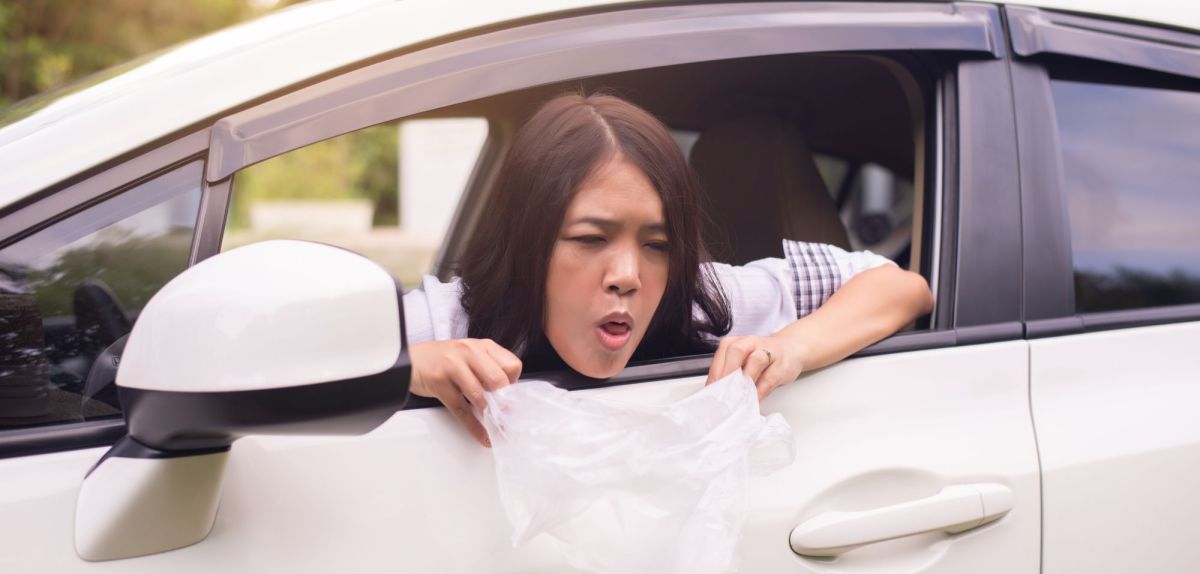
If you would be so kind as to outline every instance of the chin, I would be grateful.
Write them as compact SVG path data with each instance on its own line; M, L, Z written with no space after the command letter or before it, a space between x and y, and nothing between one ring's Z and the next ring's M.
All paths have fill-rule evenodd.
M602 379L610 378L621 372L627 363L628 360L619 362L607 362L589 361L589 365L582 365L578 367L572 365L572 367L581 374L591 378Z
M620 373L629 362L630 356L615 357L605 352L601 352L593 355L579 364L566 360L567 364L579 373L591 378L602 379L610 378Z

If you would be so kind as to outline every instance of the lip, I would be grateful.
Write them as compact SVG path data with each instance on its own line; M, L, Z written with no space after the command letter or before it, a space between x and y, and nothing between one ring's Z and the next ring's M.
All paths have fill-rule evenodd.
M598 322L595 328L598 337L602 345L610 351L617 351L624 347L630 339L634 328L634 324L632 316L627 312L619 311L607 314ZM615 333L604 327L607 323L621 323L625 325L624 331Z

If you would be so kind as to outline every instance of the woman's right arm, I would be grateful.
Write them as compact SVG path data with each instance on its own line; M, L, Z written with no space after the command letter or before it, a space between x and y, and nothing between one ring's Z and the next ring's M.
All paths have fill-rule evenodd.
M425 276L419 288L411 290L403 296L406 327L413 370L410 392L422 396L437 398L480 444L490 446L486 433L474 411L484 408L483 392L495 390L516 381L521 371L522 363L518 357L491 340L467 338L468 317L460 302L461 282L456 278L444 283L433 276Z
M490 441L476 414L486 406L484 391L494 391L517 381L523 365L516 355L489 339L455 339L420 343L411 346L409 351L414 369L409 391L417 395L437 398L482 446L491 447Z

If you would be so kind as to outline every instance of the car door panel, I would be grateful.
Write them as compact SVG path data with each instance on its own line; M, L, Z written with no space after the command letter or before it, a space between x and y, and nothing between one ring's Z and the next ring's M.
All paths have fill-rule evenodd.
M1200 104L1200 60L1194 52L1200 36L1184 30L1023 7L1006 9L1017 57L1012 61L1013 85L1020 107L1022 194L1027 217L1021 230L1029 254L1024 267L1027 332L1030 339L1031 401L1043 473L1044 573L1192 572L1200 562L1193 517L1200 509L1193 487L1200 476L1200 422L1195 407L1200 400L1195 343L1200 332L1195 255L1195 188L1196 120Z
M743 537L742 556L764 571L841 572L1038 572L1039 491L1036 452L1029 418L1026 379L1027 350L1023 341L1008 342L862 358L808 376L777 391L764 402L764 410L782 412L792 424L796 439L797 459L789 468L751 484L751 520ZM955 536L936 534L895 540L853 550L833 561L797 557L784 541L793 527L823 512L867 510L934 495L944 486L992 481L1010 487L1017 500L1012 512L998 522Z
M796 462L778 473L749 482L749 517L738 554L743 570L758 572L1037 572L1038 555L1038 482L1025 381L1026 344L1019 341L855 359L804 377L767 398L763 411L783 413L792 425L797 447ZM58 481L15 490L38 507L37 523L2 522L0 540L22 540L24 550L7 571L45 569L61 572L135 572L287 569L300 572L393 570L455 572L564 572L563 547L543 537L517 550L509 548L509 530L499 503L490 453L474 444L442 408L400 412L378 429L362 437L250 437L235 443L227 468L217 520L208 538L198 544L166 553L111 562L88 563L75 556L69 530L80 480L103 452L103 448L0 461L0 473L24 485L36 484L51 466ZM835 562L797 557L788 544L788 534L804 520L827 510L862 510L929 496L947 485L996 481L1013 489L1014 509L998 522L958 535L931 534L877 544L849 552ZM664 404L700 389L704 377L688 377L579 392L640 404Z
M1045 573L1086 572L1185 572L1200 564L1200 549L1194 542L1193 518L1200 512L1200 500L1193 492L1200 476L1200 419L1195 412L1200 400L1200 358L1193 343L1200 339L1200 324L1195 322L1041 339L1031 343L1031 365L1033 409L1043 467L1045 550Z
M800 381L778 390L763 403L764 412L782 412L793 426L797 460L785 470L749 482L749 517L739 545L739 566L746 572L998 572L1037 573L1040 557L1040 490L1028 395L1029 357L1026 342L1017 340L856 358L802 377ZM261 571L566 572L562 546L543 536L520 548L511 549L489 453L474 443L443 408L403 411L363 437L248 437L234 443L223 482L221 505L209 536L197 544L168 552L111 562L85 562L75 555L71 529L80 482L105 449L90 449L0 460L5 513L12 507L21 520L0 520L0 572L160 572ZM930 497L949 485L999 484L1013 491L1014 508L999 520L960 534L929 533L868 545L833 559L800 557L787 541L794 527L826 512L869 510ZM1003 85L979 81L1004 82L1003 61L978 59L962 65L965 100L960 110L965 150L986 139L988 162L964 154L962 226L1015 205L1004 193L1011 185L984 166L1002 158L1011 141L998 131L1005 125ZM971 325L1010 319L1010 305L979 304L1010 286L992 276L1008 277L1007 268L989 260L986 275L958 269L958 307L944 309ZM578 392L642 404L663 404L700 389L704 377L690 375ZM933 7L935 17L973 30L967 49L998 58L996 8L978 5ZM227 177L205 188L206 206L192 262L218 253L231 182ZM961 242L962 251L987 248L1002 255L1010 245L972 227L970 237L987 241ZM281 103L301 101L325 88L318 85L281 97ZM312 121L334 131L352 129L317 112ZM275 108L269 103L243 111L235 119ZM946 182L947 205L958 197L953 182ZM955 227L948 222L944 244L955 244ZM965 47L930 39L929 49ZM950 268L941 271L947 288L954 285ZM946 221L958 222L959 212L946 210ZM872 7L847 4L850 14ZM982 118L995 123L982 126L970 123ZM921 8L889 6L887 12ZM904 48L884 43L879 49Z

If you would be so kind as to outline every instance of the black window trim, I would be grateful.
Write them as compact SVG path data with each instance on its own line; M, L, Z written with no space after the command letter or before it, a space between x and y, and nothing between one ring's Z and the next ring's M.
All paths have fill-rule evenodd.
M53 188L0 210L0 249L5 247L109 198L181 165L205 158L210 138L210 130L206 128L184 136L101 171L81 181L61 187Z
M77 450L110 446L127 433L124 418L113 418L103 420L56 424L35 427L0 430L0 459L35 455L70 450Z
M547 381L560 388L571 390L581 390L619 386L663 379L702 376L706 375L712 360L713 354L702 354L641 362L628 366L616 376L603 380L590 378L568 370L539 372L523 374L522 378ZM854 354L851 358L867 357L905 352L923 351L1007 341L1020 340L1023 333L1021 322L1010 322L937 331L906 332L891 336ZM439 407L441 403L431 398L412 396L401 410L411 410Z
M1005 8L1014 53L1020 57L1029 57L1041 54L1053 54L1094 59L1173 74L1200 78L1200 35L1179 31L1024 7L1010 6Z
M188 268L220 252L232 196L232 177L216 182L203 182L200 208L188 260Z
M953 182L958 188L946 196L956 202L956 214L946 214L955 224L944 242L954 251L954 316L952 324L955 329L1004 324L1020 320L1022 299L1021 282L1022 253L1019 233L1021 209L1014 108L1007 62L1003 60L968 60L960 63L958 70L958 172Z

